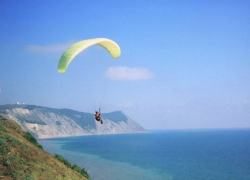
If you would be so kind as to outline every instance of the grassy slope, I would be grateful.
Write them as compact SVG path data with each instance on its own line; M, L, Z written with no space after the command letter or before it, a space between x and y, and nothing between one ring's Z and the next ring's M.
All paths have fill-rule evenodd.
M5 180L10 179L21 179L34 180L71 179L79 179L88 180L80 174L68 167L58 160L53 156L33 144L23 137L26 132L17 124L13 121L9 120L0 120L0 178Z

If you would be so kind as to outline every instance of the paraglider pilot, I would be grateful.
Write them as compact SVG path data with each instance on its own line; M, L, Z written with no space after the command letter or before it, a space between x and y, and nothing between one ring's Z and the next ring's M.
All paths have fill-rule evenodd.
M100 109L98 110L100 111L95 111L95 113L96 113L94 117L95 117L96 120L101 122L102 125L103 123L103 121L102 121Z

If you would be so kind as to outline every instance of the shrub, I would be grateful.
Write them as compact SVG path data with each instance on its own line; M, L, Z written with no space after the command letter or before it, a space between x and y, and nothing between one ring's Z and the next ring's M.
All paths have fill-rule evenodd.
M78 172L84 176L84 177L89 178L89 176L87 172L84 168L81 169L80 167L75 164L72 166L72 169Z
M72 166L70 162L62 156L57 154L55 154L55 156L56 158L67 166L71 168Z
M15 179L27 179L24 173L14 170L11 172L11 176Z
M40 145L37 141L32 135L30 132L26 132L24 135L25 138L32 143L38 147L42 149L43 149L42 145Z
M17 146L21 144L19 140L11 136L7 135L7 137L6 138L9 143L13 146Z
M6 132L6 128L5 130L4 125L0 119L0 132Z
M21 158L20 161L21 164L26 164L26 163L25 159Z
M83 176L87 178L88 179L90 179L90 177L86 170L83 168L82 169L78 166L75 164L72 166L70 162L66 159L60 155L56 154L55 155L56 158L67 166L79 173Z
M8 153L10 150L10 145L4 140L6 139L0 138L0 148L1 146L0 151L0 155L4 155Z
M35 180L33 178L29 177L27 177L27 180Z
M81 172L81 168L76 165L75 163L71 168L76 171L80 173Z
M90 177L86 170L83 168L82 167L81 173L83 176L89 179L90 179Z
M35 138L34 138L30 132L26 132L24 135L25 138L34 144L38 143Z
M7 159L4 159L3 161L3 165L9 167L10 163Z

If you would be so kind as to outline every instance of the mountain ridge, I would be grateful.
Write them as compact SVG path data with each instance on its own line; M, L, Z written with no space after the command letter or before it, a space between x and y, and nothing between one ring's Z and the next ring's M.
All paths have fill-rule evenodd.
M65 108L59 109L41 106L31 105L18 105L14 104L14 105L9 104L7 105L0 105L0 118L11 119L18 123L20 125L26 130L31 132L37 139L60 137L74 136L91 135L111 134L134 133L144 133L148 131L142 127L126 115L121 111L116 111L108 113L102 113L103 124L94 120L94 114L83 112Z

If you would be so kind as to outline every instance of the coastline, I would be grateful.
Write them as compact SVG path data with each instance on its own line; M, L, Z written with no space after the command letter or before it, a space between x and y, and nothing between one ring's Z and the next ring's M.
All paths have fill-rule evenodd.
M72 163L74 163L79 166L84 167L90 176L92 180L117 180L118 177L121 180L128 180L128 176L130 180L144 179L151 180L159 179L172 180L172 175L164 173L160 173L155 169L144 169L138 166L132 165L127 163L114 161L102 158L100 156L88 154L80 152L75 152L67 150L61 148L65 143L61 141L57 141L54 139L45 139L43 140L38 140L39 143L43 145L44 150L51 154L55 154L56 153L61 155L67 159ZM51 140L54 142L47 142Z
M123 133L114 133L98 134L85 134L81 135L65 136L52 137L40 138L36 138L39 140L47 140L54 139L67 138L80 137L87 136L85 137L90 136L99 136L114 135L119 135L134 134L145 134L150 133L150 130L146 130L145 132L139 132Z
M245 150L250 145L246 138L250 136L250 129L243 129L217 130L212 129L208 130L168 131L170 130L151 131L145 133L110 135L73 137L48 139L40 140L39 141L49 153L56 153L61 154L72 162L85 167L93 180L102 180L106 179L113 180L124 180L129 178L130 180L145 179L149 180L164 179L168 180L175 179L185 180L186 179L201 179L207 177L208 179L221 180L219 179L238 180L247 179L250 175L247 169L249 168L249 152ZM241 163L242 167L238 167L237 162Z

